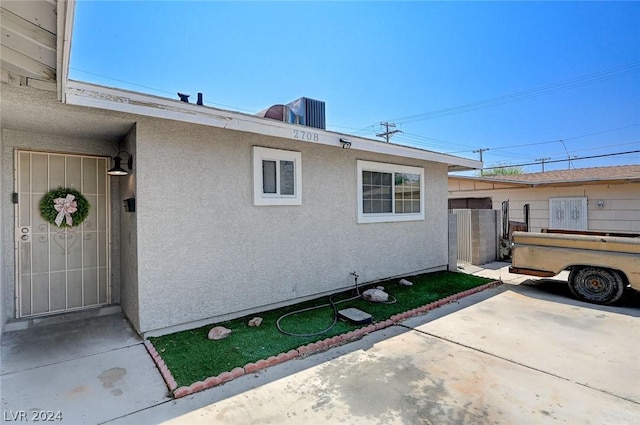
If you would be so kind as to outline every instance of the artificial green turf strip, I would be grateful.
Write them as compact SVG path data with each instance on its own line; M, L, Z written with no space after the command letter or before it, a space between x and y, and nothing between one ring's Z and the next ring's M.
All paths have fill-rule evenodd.
M289 336L279 332L276 326L277 319L286 313L315 305L328 304L328 296L318 299L217 324L233 331L227 338L215 341L208 339L208 332L214 325L209 325L195 329L152 338L150 340L170 370L178 386L187 386L197 381L202 381L209 377L268 358L312 342L318 341L362 327L339 320L334 328L321 335L306 337ZM461 273L437 272L405 278L415 284L411 286L401 286L398 278L361 287L361 292L370 287L384 286L386 292L396 298L397 302L393 304L373 303L360 299L338 304L338 310L354 307L373 315L374 322L381 322L395 315L427 304L437 300L490 282L491 280ZM328 327L333 321L333 308L326 307L290 316L281 321L281 327L290 333L311 333L320 331ZM248 327L248 321L255 316L263 317L263 321L260 327ZM346 299L354 295L356 291L349 291L334 297L334 300Z

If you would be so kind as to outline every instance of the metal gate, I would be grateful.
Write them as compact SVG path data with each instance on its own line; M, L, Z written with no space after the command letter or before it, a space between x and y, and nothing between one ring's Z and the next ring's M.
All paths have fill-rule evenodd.
M463 263L470 264L472 260L472 244L471 221L471 209L455 209L451 211L456 215L457 227L457 259L458 263Z
M17 151L15 161L16 165L15 184L17 200L15 211L15 232L17 317L35 316L99 306L110 303L109 263L109 183L106 172L108 163L106 158L98 157L26 151ZM83 223L77 226L63 228L45 221L40 215L39 202L47 192L60 187L70 187L82 193L90 205L89 214Z

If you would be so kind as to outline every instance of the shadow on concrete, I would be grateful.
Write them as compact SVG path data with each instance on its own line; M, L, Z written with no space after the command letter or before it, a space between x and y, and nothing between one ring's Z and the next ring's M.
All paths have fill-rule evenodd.
M511 262L494 261L490 263L484 264L481 266L483 269L492 270L499 270L503 268L507 267L511 265Z
M2 338L1 349L2 357L1 374L13 373L63 362L140 344L142 340L135 332L127 319L122 313L67 322L15 331L5 333Z
M527 280L518 285L506 284L510 290L521 294L539 299L603 311L627 315L635 317L640 317L640 292L634 290L629 287L625 288L623 296L616 303L609 305L601 305L589 303L577 300L571 292L567 284L566 280L548 279L533 279Z

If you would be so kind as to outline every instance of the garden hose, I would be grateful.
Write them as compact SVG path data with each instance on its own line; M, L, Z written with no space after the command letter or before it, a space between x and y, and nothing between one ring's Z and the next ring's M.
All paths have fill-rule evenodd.
M357 295L347 299L335 302L333 298L336 294L329 296L329 303L311 307L287 313L279 317L276 322L277 329L282 333L286 335L300 337L310 337L324 334L330 331L337 324L338 318L338 310L337 305L346 302L355 300L360 298L364 299L360 293L358 282L358 275L354 272L350 274L354 276ZM281 320L287 317L301 313L314 310L316 309L328 307L329 306L333 307L333 321L328 327L320 331L312 333L296 333L285 331L280 324ZM390 295L388 296L393 300L382 302L380 302L386 304L394 304L397 300ZM372 302L374 301L366 300L368 301Z

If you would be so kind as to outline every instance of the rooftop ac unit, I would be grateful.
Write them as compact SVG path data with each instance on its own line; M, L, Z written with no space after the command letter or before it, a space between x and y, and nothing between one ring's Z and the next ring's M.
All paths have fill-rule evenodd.
M302 97L286 105L278 104L272 106L260 112L256 115L260 117L273 119L294 124L322 129L326 129L325 116L325 103L320 101L304 97Z
M293 124L297 124L315 128L324 129L326 128L325 117L325 102L303 97L286 105L289 113L286 121Z

